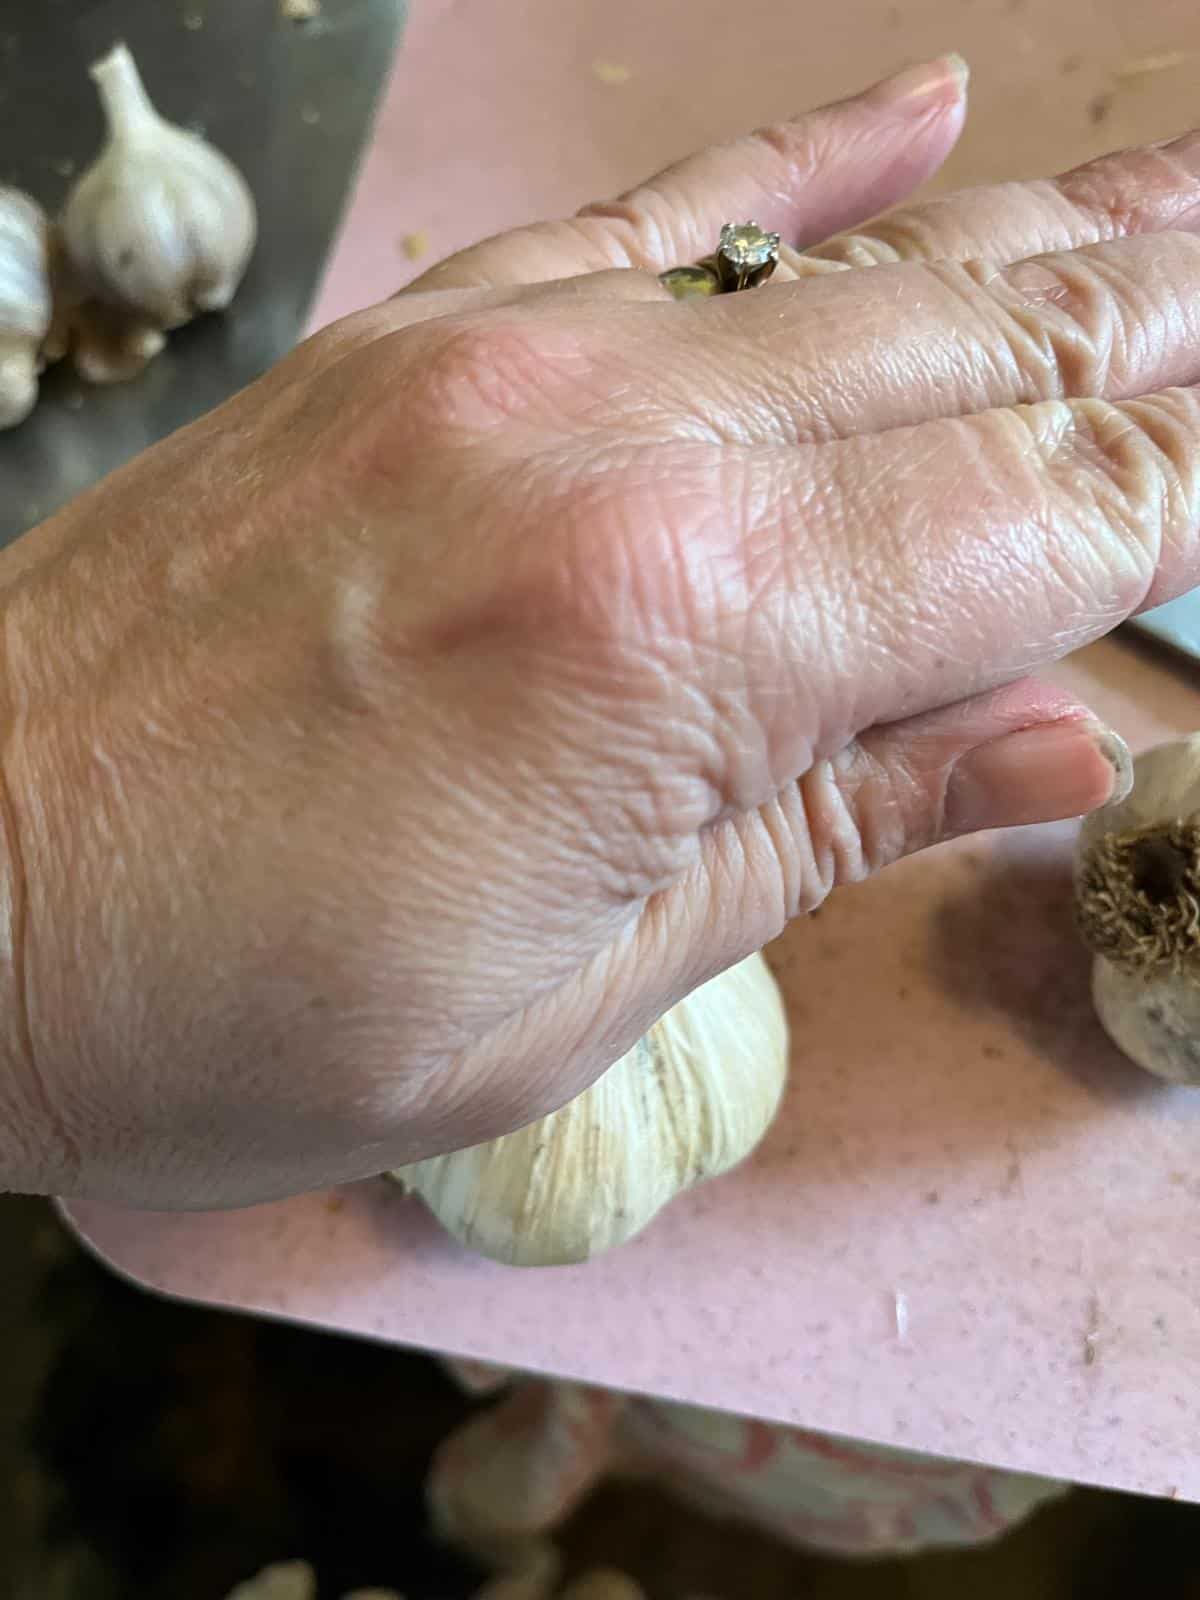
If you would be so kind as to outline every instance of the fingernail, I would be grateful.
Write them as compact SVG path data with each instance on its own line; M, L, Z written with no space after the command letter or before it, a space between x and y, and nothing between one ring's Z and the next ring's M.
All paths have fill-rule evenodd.
M945 832L955 834L1073 817L1127 797L1132 787L1132 757L1120 736L1088 716L1011 732L967 752L956 764L947 785L944 813Z
M949 101L962 97L969 79L969 67L964 58L955 52L931 61L915 65L885 79L869 90L867 96L875 105L916 110L920 106L943 96Z
M1113 768L1113 786L1106 803L1119 804L1128 798L1134 788L1134 769L1132 753L1123 738L1113 730L1101 727L1099 734L1100 750Z

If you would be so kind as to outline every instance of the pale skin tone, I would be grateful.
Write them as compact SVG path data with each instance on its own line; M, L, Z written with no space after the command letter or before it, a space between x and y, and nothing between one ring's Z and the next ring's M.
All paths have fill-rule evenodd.
M504 1132L575 1095L692 987L765 943L837 888L957 833L1087 812L1126 782L1119 743L1037 669L1200 579L1200 136L1112 157L1056 181L979 190L893 210L945 159L963 125L964 85L949 61L685 163L619 202L467 250L388 303L319 334L252 389L132 463L0 556L4 667L0 1181L154 1207L243 1204L355 1177ZM771 287L700 303L673 303L656 273L709 251L722 220L749 216L796 244Z

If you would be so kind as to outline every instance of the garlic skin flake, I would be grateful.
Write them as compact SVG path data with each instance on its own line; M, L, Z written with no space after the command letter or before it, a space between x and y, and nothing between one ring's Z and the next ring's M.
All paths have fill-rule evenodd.
M38 379L43 364L42 347L50 329L53 312L50 260L50 227L47 217L34 200L15 188L0 186L0 429L15 427L33 411L38 397Z
M787 1023L779 991L763 957L758 953L706 983L674 1007L588 1090L548 1117L494 1141L404 1167L391 1175L426 1203L449 1233L471 1250L513 1266L549 1266L583 1262L633 1237L680 1191L728 1170L752 1151L769 1127L782 1097L788 1066Z
M170 331L201 313L225 308L234 297L253 252L257 229L256 209L249 188L234 165L204 140L164 120L151 104L130 51L121 43L91 68L107 124L107 143L96 161L71 190L59 226L71 270L85 294L155 329Z
M1090 815L1081 831L1075 867L1075 899L1078 927L1093 955L1092 994L1099 1020L1118 1048L1149 1073L1179 1084L1200 1084L1200 735L1154 748L1134 760L1134 787L1127 799Z

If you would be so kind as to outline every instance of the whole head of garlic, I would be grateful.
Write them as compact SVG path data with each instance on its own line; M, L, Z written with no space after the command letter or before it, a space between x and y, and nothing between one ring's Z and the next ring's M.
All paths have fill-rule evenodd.
M774 1118L785 1084L788 1059L787 1025L778 988L762 956L757 954L706 983L673 1008L588 1090L548 1117L494 1141L411 1165L391 1174L410 1192L420 1196L455 1239L481 1254L512 1265L543 1266L582 1262L637 1235L675 1194L736 1164L755 1147Z
M1123 1052L1149 1072L1177 1083L1200 1083L1200 739L1199 735L1147 751L1134 762L1134 786L1128 798L1091 815L1083 825L1074 869L1077 925L1094 956L1092 990L1097 1013L1108 1034Z
M53 310L49 255L51 226L38 204L18 189L0 186L0 428L12 427L25 419L36 405L43 344L50 330Z
M160 331L178 327L199 313L227 307L246 270L256 239L256 210L249 189L235 166L203 139L165 121L150 102L130 51L121 43L91 68L107 123L107 141L98 159L80 178L69 195L60 222L64 250L73 273L86 294Z

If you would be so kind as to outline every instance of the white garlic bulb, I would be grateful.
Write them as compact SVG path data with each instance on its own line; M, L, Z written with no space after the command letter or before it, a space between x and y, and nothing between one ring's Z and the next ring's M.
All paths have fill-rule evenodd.
M1075 871L1076 914L1081 933L1094 955L1092 990L1097 1013L1107 1033L1126 1055L1152 1074L1177 1083L1200 1084L1200 735L1149 750L1134 762L1134 786L1128 798L1089 816L1081 831Z
M306 1561L289 1561L275 1564L264 1569L255 1577L239 1585L227 1596L227 1600L317 1600L317 1583L315 1571Z
M552 1581L544 1580L537 1574L506 1574L493 1578L473 1594L472 1600L556 1600L619 1600L646 1600L645 1591L633 1578L615 1569L597 1568L580 1575L560 1590Z
M50 329L53 309L49 259L50 231L48 220L36 202L17 189L0 186L0 428L14 427L28 416L37 402L39 373L43 364L42 347Z
M411 1165L391 1174L410 1192L420 1196L455 1239L483 1255L512 1265L543 1266L585 1261L639 1233L676 1193L730 1169L755 1147L774 1118L786 1080L788 1057L787 1025L779 991L762 955L755 955L711 980L673 1008L588 1090L546 1118L494 1141Z
M224 309L237 291L253 250L257 228L254 199L235 166L203 139L165 121L151 104L130 51L121 43L91 68L107 122L107 143L94 165L80 178L68 198L60 223L65 253L80 286L97 301L161 331L179 327L200 312Z

